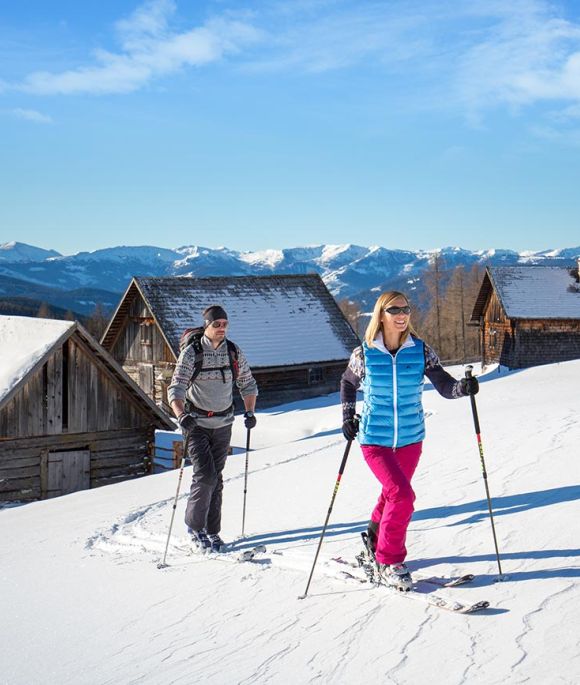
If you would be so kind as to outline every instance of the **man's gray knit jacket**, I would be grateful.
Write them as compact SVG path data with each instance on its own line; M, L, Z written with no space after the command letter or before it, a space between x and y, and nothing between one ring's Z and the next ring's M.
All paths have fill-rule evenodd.
M222 341L215 350L211 341L204 335L201 339L203 351L203 369L190 386L190 381L193 374L195 359L195 352L192 345L184 349L179 356L168 391L169 404L175 400L185 401L187 398L196 407L209 411L223 411L232 405L233 399L232 375L226 341ZM239 371L236 383L242 397L258 394L257 385L245 356L238 347L238 363ZM217 428L233 423L234 415L233 410L226 416L201 417L196 421L200 427Z

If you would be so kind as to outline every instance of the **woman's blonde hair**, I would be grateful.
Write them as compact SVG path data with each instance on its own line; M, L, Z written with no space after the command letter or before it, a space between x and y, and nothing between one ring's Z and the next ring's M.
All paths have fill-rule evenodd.
M388 291L381 294L377 300L374 307L371 319L366 329L364 339L369 347L374 347L374 340L382 329L382 325L381 321L383 310L389 306L392 302L398 298L403 298L409 304L407 296L400 292L396 291ZM417 335L409 320L407 328L401 335L399 343L401 345L406 341L410 334Z

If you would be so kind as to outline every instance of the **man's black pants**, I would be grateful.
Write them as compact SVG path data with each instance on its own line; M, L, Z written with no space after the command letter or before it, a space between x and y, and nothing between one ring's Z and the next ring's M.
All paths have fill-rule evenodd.
M185 441L185 450L193 466L193 475L189 498L186 509L185 520L186 525L197 531L205 528L208 534L218 534L221 529L221 516L223 485L222 473L226 460L231 438L232 426L230 425L214 429L197 426L187 433Z

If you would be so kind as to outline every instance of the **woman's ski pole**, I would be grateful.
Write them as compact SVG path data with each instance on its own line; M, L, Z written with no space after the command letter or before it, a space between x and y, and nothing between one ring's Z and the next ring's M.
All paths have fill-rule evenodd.
M352 442L350 439L347 443L339 470L325 522L322 530L313 564L304 594L297 597L300 599L306 598L313 575L322 543L329 520L344 470Z
M476 403L474 394L469 394L470 399L474 424L477 440L481 464L487 499L493 536L499 573L498 580L502 581L508 578L502 572L494 521L492 507L492 503L488 483L481 434L479 421ZM473 367L470 365L466 367L465 374L465 378L471 378Z
M156 567L160 569L167 567L166 559L170 538L175 515L176 508L183 474L186 456L186 451L184 446L179 475L177 489L173 505L171 519L163 559Z

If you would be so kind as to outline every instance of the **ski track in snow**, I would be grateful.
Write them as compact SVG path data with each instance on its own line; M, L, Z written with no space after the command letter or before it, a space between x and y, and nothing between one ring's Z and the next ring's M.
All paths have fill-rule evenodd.
M107 530L98 531L86 541L85 547L89 550L97 549L111 553L124 551L128 548L136 552L158 552L163 551L166 540L162 535L150 533L146 528L149 518L173 506L174 498L169 498L131 512ZM336 446L345 443L341 441L333 441L313 450L302 452L289 458L272 463L267 463L260 467L249 469L249 477L258 473L296 462ZM224 479L224 484L244 478L244 472ZM170 543L170 547L178 547L183 545L183 540ZM189 493L182 493L179 497L179 502L187 499Z

